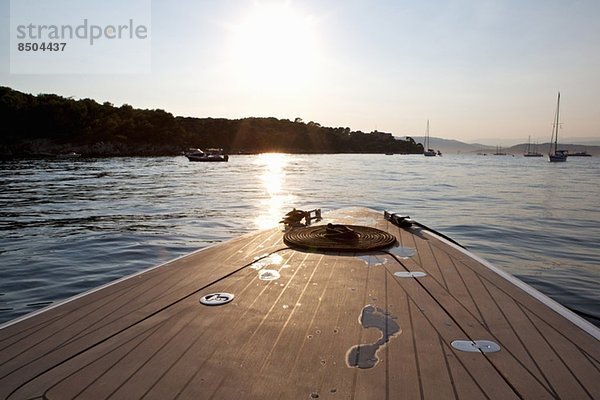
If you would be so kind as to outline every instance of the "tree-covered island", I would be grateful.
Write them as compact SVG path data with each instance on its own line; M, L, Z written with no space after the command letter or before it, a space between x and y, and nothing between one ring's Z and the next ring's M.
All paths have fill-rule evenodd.
M271 118L250 118L236 119L177 117L161 109L149 110L136 109L128 105L117 107L108 102L101 104L91 99L76 100L52 94L40 94L36 96L20 92L7 87L0 87L0 157L52 156L72 152L80 153L86 156L146 156L177 155L189 147L212 148L223 148L228 154L270 152L311 153L423 153L423 146L410 138L403 140L395 139L391 133L353 131L347 127L324 127L315 122L305 122L298 118L291 120Z

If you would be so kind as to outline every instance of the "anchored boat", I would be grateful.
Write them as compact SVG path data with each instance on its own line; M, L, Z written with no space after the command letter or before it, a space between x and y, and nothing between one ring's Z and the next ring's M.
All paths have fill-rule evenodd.
M350 399L449 399L600 399L600 330L526 284L486 262L457 243L407 217L358 207L322 214L294 210L285 216L286 231L276 228L249 234L193 253L91 291L44 310L5 324L0 329L0 399L175 399Z
M183 154L188 158L189 161L198 162L228 162L228 155L223 153L223 149L207 149L204 151L198 148L187 149L189 150Z
M429 124L429 120L427 120L426 135L425 135L424 156L431 157L438 155L435 150L431 149L430 146L430 141Z
M551 141L551 147L548 156L549 162L564 162L567 160L568 152L565 150L558 150L558 136L560 125L559 121L560 99L560 92L558 92L557 104L553 126ZM552 140L554 143L552 148Z
M543 157L543 154L538 152L537 151L536 146L535 144L532 148L531 144L530 137L529 135L528 140L528 141L524 155L526 157Z

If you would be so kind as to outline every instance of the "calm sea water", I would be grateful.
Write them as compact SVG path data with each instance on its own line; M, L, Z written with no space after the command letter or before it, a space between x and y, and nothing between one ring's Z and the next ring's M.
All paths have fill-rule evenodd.
M261 228L275 226L282 215L293 207L308 209L319 207L324 211L349 206L366 206L382 211L386 209L410 215L418 221L451 237L499 267L515 275L564 305L585 315L600 326L600 299L600 161L596 158L571 158L567 163L551 164L544 159L503 156L446 156L442 157L366 155L298 155L265 154L254 156L231 156L229 163L190 163L183 157L64 160L27 160L0 162L0 323L57 301L205 246Z

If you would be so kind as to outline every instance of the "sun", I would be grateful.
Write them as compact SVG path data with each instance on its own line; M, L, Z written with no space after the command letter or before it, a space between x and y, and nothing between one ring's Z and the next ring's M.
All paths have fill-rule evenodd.
M296 9L288 2L278 3L254 4L253 8L237 23L232 28L231 63L232 71L239 84L245 85L251 88L292 90L302 88L313 78L318 66L319 56L315 19L309 15Z

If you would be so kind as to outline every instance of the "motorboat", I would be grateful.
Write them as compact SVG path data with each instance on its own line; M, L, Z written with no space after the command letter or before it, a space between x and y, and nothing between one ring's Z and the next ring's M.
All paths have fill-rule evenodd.
M202 150L198 148L192 148L187 150L184 154L188 159L189 161L198 162L228 162L228 155L223 153L223 149L212 148L210 149Z

